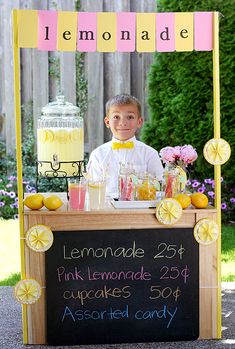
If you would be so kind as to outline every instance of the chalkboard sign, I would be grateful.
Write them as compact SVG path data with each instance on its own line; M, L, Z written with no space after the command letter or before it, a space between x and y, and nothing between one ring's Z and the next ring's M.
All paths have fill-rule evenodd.
M199 334L199 252L198 245L193 236L193 229L184 228L178 229L148 229L54 232L54 242L52 246L46 253L47 342L51 345L59 345L142 342L189 340L197 339Z

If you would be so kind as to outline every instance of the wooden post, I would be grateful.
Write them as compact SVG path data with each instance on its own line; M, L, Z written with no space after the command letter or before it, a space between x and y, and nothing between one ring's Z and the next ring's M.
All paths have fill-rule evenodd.
M131 80L130 57L131 53L119 52L114 52L110 53L105 53L104 56L104 106L107 100L118 94L123 93L131 93ZM125 2L118 1L116 5L108 0L104 0L104 12L130 12L130 5L129 1ZM105 141L110 140L112 136L110 130L105 127L104 130L104 137Z
M146 53L133 52L131 55L131 94L138 98L142 106L142 114L145 120L148 119L148 109L147 104L145 99L147 88L147 76L148 70L153 61L153 53ZM143 12L147 13L156 12L156 3L148 0L147 1L131 2L130 12L138 12L142 13Z
M5 81L4 73L4 69L1 70L0 89L0 137L4 139L5 139L5 134L4 129L5 125L4 110L4 79ZM4 34L3 15L3 11L0 11L0 66L3 67L3 55L4 49L3 44ZM1 4L1 0L0 2L0 6L4 6Z
M24 232L23 209L23 189L22 166L22 161L21 138L21 111L20 88L20 59L18 43L18 33L17 22L18 24L17 15L17 10L13 10L12 13L13 35L13 54L14 76L14 101L15 117L16 139L16 148L17 170L18 199L19 225L20 223L20 243L21 265L21 278L25 279L26 275L25 270L25 247ZM26 305L22 305L22 312L23 334L23 341L26 345L28 341L27 334L27 329L28 325L27 322L26 309L27 311Z
M64 94L67 101L71 103L76 104L76 69L75 56L75 52L61 52L61 62L60 60L61 68L61 90L63 94ZM64 11L75 11L74 6L74 1L71 2L66 0L61 0L61 10Z
M214 11L213 20L213 94L214 116L214 138L220 138L220 92L219 59L219 13ZM219 236L217 245L218 249L217 253L218 253L217 273L218 289L217 295L218 299L218 310L217 314L218 320L217 332L218 338L221 338L221 180L220 182L221 174L221 165L214 165L215 189L215 206L217 210L217 221L219 228Z
M41 113L41 109L48 103L49 88L48 75L48 52L46 51L32 50L33 73L33 107L34 129L34 133L36 136L37 121ZM47 8L47 0L33 0L33 7L38 10Z
M12 73L13 69L13 53L11 43L10 45L12 35L11 28L9 21L11 13L12 8L19 6L19 1L13 0L15 1L5 1L4 4L3 18L4 32L3 45L4 49L3 51L4 69L5 79L4 83L5 93L4 92L5 98L4 104L5 110L5 124L6 144L6 148L7 154L13 155L15 151L16 138L15 137L14 109L14 105L13 105L11 97L8 97L13 95L14 88L13 75Z
M104 113L103 99L104 93L104 84L103 86L104 78L103 53L96 52L86 53L86 71L88 82L88 105L87 114L85 120L85 130L87 130L85 136L86 143L85 144L85 150L90 152L99 145L103 143L104 139L104 121L103 123ZM103 12L103 0L89 1L91 0L84 0L83 5L83 9L89 12Z

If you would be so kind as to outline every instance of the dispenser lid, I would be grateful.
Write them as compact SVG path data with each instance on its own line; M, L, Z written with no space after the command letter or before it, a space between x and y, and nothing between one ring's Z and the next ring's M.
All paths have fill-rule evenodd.
M79 114L80 108L76 106L71 103L65 101L65 96L63 95L60 95L56 96L56 101L51 102L42 108L42 115L45 116L66 116L64 115L71 116L78 116Z

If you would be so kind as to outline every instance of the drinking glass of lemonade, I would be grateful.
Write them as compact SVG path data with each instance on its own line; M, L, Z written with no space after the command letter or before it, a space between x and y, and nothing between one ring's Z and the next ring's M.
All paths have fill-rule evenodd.
M104 209L105 205L106 184L106 181L103 179L99 180L89 180L88 185L89 201L89 205L91 210Z
M85 178L79 178L81 179L75 178L71 178L68 183L69 197L69 205L71 209L78 210L82 210L84 209L86 193L87 184Z

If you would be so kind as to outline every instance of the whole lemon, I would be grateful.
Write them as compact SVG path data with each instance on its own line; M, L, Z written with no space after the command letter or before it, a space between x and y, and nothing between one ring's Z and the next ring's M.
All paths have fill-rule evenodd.
M188 208L186 207L190 206L191 202L191 200L190 196L187 196L189 195L182 193L177 194L174 198L180 203L180 204L183 209Z
M208 203L208 198L205 194L197 192L196 192L191 195L191 199L192 205L196 207L197 208L203 208L207 207Z
M62 200L57 196L56 195L52 195L44 199L44 202L43 200L45 207L49 210L55 210L62 206L63 204Z
M24 205L33 210L37 210L43 207L43 203L44 197L42 194L36 193L37 194L33 194L26 197L24 201Z

